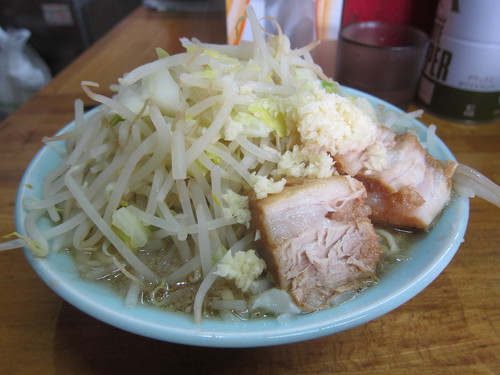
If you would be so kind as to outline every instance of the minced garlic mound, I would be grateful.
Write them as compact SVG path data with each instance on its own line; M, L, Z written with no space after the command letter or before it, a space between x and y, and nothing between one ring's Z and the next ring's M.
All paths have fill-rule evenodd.
M375 125L370 116L348 99L335 93L330 93L323 90L317 90L313 92L307 92L301 100L303 105L297 105L297 128L301 137L301 141L310 147L314 145L317 149L329 151L333 156L338 153L343 154L354 151L363 150L371 144L376 130Z

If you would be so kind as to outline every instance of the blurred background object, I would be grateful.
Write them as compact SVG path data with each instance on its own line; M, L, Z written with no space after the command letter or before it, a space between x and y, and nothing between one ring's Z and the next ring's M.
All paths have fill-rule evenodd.
M344 0L342 19L342 27L354 22L373 21L378 21L406 24L420 29L430 35L433 25L434 17L439 0L348 0Z
M301 48L316 40L321 40L320 44L311 52L316 63L321 66L325 74L330 77L334 77L334 66L337 40L341 22L343 0L226 0L226 23L228 44L237 44L242 40L252 40L251 30L244 16L246 12L245 7L250 4L267 31L277 35L276 21L278 23L283 33L289 37L292 48Z
M147 8L159 11L185 11L208 12L223 12L225 8L225 0L144 0L144 4Z
M226 12L227 38L229 44L237 44L242 40L252 40L251 28L247 23L245 17L247 5L251 5L256 15L262 22L266 30L274 34L278 33L276 22L280 27L282 32L289 37L292 48L300 48L315 40L326 40L337 39L342 11L343 0L226 0Z
M43 87L52 78L48 67L39 55L28 43L31 34L28 29L11 29L5 30L0 27L0 120L14 111L31 96Z
M2 0L0 8L0 25L4 28L25 28L31 31L30 44L40 55L49 67L54 76L134 9L141 4L143 0Z

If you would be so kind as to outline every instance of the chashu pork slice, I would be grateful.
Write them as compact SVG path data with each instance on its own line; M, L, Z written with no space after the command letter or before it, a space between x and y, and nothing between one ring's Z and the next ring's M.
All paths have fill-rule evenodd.
M414 134L406 133L398 135L380 125L376 143L362 152L335 156L336 164L340 171L354 176L364 184L368 194L367 203L372 209L371 218L374 222L394 226L424 229L428 228L450 200L453 174L457 164L452 161L443 161L437 160L427 153Z
M266 261L280 287L290 292L296 303L304 310L314 310L327 307L331 299L337 294L362 288L376 280L376 271L381 253L374 228L369 219L370 209L365 203L366 191L362 183L349 176L334 176L329 178L309 180L297 185L286 186L282 192L262 199L250 199L253 227L261 233L258 243L259 253Z

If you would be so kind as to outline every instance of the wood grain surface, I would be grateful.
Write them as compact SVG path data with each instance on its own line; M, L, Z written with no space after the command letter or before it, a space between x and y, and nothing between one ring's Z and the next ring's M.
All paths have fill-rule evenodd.
M52 292L32 271L20 250L0 252L0 374L146 374L153 373L176 374L261 374L270 375L293 374L500 374L500 210L478 198L471 201L470 220L464 242L446 270L421 293L399 308L364 325L330 336L306 342L263 348L241 349L215 349L185 346L144 338L109 326L77 310ZM196 37L207 42L225 42L224 15L219 13L159 13L140 7L132 14L78 58L16 112L0 123L0 232L4 234L14 232L14 203L19 182L29 162L41 147L41 137L54 133L72 119L74 98L82 98L89 107L95 103L84 97L80 87L81 80L100 82L100 92L109 94L108 86L127 71L155 58L155 47L161 47L174 54L180 50L179 37ZM500 184L500 121L479 125L464 125L425 114L421 120L426 124L437 124L437 132L460 161L480 171Z

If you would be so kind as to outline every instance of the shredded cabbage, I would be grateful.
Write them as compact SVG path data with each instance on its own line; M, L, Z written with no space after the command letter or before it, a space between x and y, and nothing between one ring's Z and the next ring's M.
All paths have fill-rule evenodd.
M117 210L113 213L111 221L117 232L120 236L128 244L130 244L130 248L135 251L146 244L148 240L150 232L147 226L136 217L131 210L130 206L124 207Z

